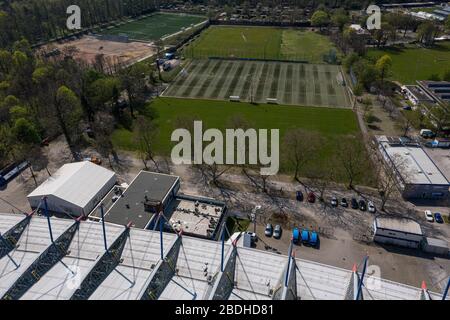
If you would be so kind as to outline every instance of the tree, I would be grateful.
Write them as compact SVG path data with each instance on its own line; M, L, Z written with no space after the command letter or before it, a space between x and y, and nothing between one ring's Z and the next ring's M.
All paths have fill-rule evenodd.
M375 66L379 73L381 80L382 83L384 83L385 78L389 76L391 71L392 65L392 58L388 55L384 55L378 59L375 65Z
M444 26L445 30L450 31L450 15L448 17L447 15L446 21L445 19Z
M36 144L40 142L40 137L38 132L32 123L28 120L24 118L20 118L15 121L15 123L13 129L14 134L18 141L22 143L31 144Z
M377 184L378 192L380 196L381 200L381 211L385 210L386 203L390 200L398 187L399 180L399 175L407 182L411 175L407 168L407 162L397 155L394 155L394 157L391 157L392 162L390 164L386 164L382 159L377 171Z
M142 161L146 170L148 170L147 162L148 160L152 161L157 171L159 172L159 167L154 155L154 145L157 138L158 133L158 129L155 122L142 116L138 116L135 122L136 130L137 134L136 137L136 141L138 148L139 154Z
M402 132L402 136L407 137L409 132L412 127L412 114L410 113L403 113L403 118L402 116L396 124L396 127Z
M312 155L316 154L322 142L320 136L316 132L299 129L290 129L284 135L282 147L282 152L287 162L294 170L294 179L301 183L299 175L308 162L313 161Z
M79 125L81 118L81 107L79 99L74 92L65 86L61 86L57 91L55 98L55 111L59 126L66 139L67 142L74 158L77 159L78 157L74 149L74 144L79 132Z
M431 21L426 21L428 22L423 22L418 28L417 33L418 41L422 43L427 46L430 46L434 44L434 40L437 36L439 32L439 29L435 23Z
M338 164L344 169L348 183L348 188L353 190L355 181L358 181L363 175L366 171L367 165L366 151L362 142L362 137L358 138L349 136L341 138L338 142L336 156Z
M111 154L115 162L119 164L119 158L113 144L111 140L111 135L114 130L114 120L111 114L107 113L97 113L94 121L95 139L96 143L95 144L97 150L103 157L107 158L111 169L113 169L113 166L110 157Z
M448 70L444 73L444 74L442 78L443 81L449 81L450 83L450 69Z
M435 124L436 128L436 130L439 134L446 127L450 125L450 108L447 104L447 106L436 106L431 109L431 113L430 115L431 121Z
M134 108L139 106L143 104L145 100L144 96L146 89L146 76L150 74L149 67L145 64L141 63L137 63L129 67L121 69L119 73L119 78L121 81L122 86L126 92L128 97L131 117L134 117Z
M341 33L343 30L345 25L349 22L350 18L349 17L344 10L338 10L331 16L331 20L334 26L338 27Z
M322 28L328 25L330 21L329 18L328 14L324 11L320 10L316 10L318 11L315 11L311 18L311 25L314 26L319 27L321 31L322 29Z

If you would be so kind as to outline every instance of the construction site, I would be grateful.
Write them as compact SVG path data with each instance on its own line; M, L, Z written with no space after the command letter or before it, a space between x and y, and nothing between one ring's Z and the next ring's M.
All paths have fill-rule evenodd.
M240 238L235 235L225 242L226 227L222 229L221 241L213 241L186 236L182 233L164 233L162 222L160 230L147 230L108 223L54 218L47 215L0 214L0 297L4 300L88 300L248 300L440 300L449 299L447 296L450 280L443 293L430 292L423 282L421 288L410 286L376 277L368 272L368 257L362 257L362 261L348 270L301 259L292 255L292 243L285 256L244 247Z

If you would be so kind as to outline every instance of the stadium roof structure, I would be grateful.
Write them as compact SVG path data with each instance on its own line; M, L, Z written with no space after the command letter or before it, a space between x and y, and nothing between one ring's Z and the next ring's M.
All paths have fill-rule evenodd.
M115 177L115 173L89 161L82 161L63 165L56 173L55 173L28 195L28 198L35 197L42 197L51 195L81 207L84 207L101 188L109 181Z
M390 281L365 275L367 259L361 274L356 267L351 271L296 258L290 253L286 256L239 246L239 240L228 243L188 237L181 234L159 232L91 221L69 220L29 215L0 214L0 299L40 299L147 300L165 299L182 300L218 300L239 299L248 300L271 299L426 299L442 299L442 295L430 292L425 287L421 289Z

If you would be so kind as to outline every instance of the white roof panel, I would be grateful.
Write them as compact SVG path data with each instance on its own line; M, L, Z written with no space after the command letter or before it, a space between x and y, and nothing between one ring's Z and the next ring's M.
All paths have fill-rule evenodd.
M83 207L97 194L99 190L115 176L115 173L98 165L92 163L88 161L84 161L82 162L70 163L64 165L54 174L45 181L37 188L33 192L28 195L28 197L39 197L51 195L62 199L70 203Z

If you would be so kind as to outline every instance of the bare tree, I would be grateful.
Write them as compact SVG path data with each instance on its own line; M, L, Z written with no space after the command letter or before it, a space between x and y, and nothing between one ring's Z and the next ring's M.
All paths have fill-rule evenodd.
M111 169L113 169L113 166L110 157L111 154L115 162L119 164L119 159L117 153L111 140L111 135L114 129L114 121L113 117L109 114L105 113L98 113L95 119L94 128L95 126L95 131L96 149L103 157L107 158Z
M381 200L381 211L385 210L386 203L391 200L397 189L398 191L398 187L400 176L406 183L410 178L411 174L408 170L407 162L399 156L395 156L391 158L392 163L388 164L383 161L381 162L384 164L379 166L377 172L377 180L378 190Z
M309 171L307 176L310 180L313 187L316 188L319 193L319 199L323 202L325 192L327 191L335 180L336 176L335 165L335 160L331 159L319 167L315 167Z
M155 123L149 119L142 116L138 116L135 122L137 131L136 140L139 156L143 163L146 170L148 170L147 163L149 159L154 165L158 173L159 171L159 167L154 155L154 144L156 140L158 133L157 127Z
M316 132L308 131L301 129L292 129L287 131L283 139L283 144L282 146L283 154L286 160L294 169L294 179L301 183L299 176L300 173L307 163L310 162L322 142L320 136Z
M337 150L336 156L338 161L338 165L344 168L348 181L348 188L353 190L354 186L354 182L359 180L364 173L367 167L367 163L366 151L362 142L362 138L358 139L356 137L348 136L349 137L344 137L339 140Z

